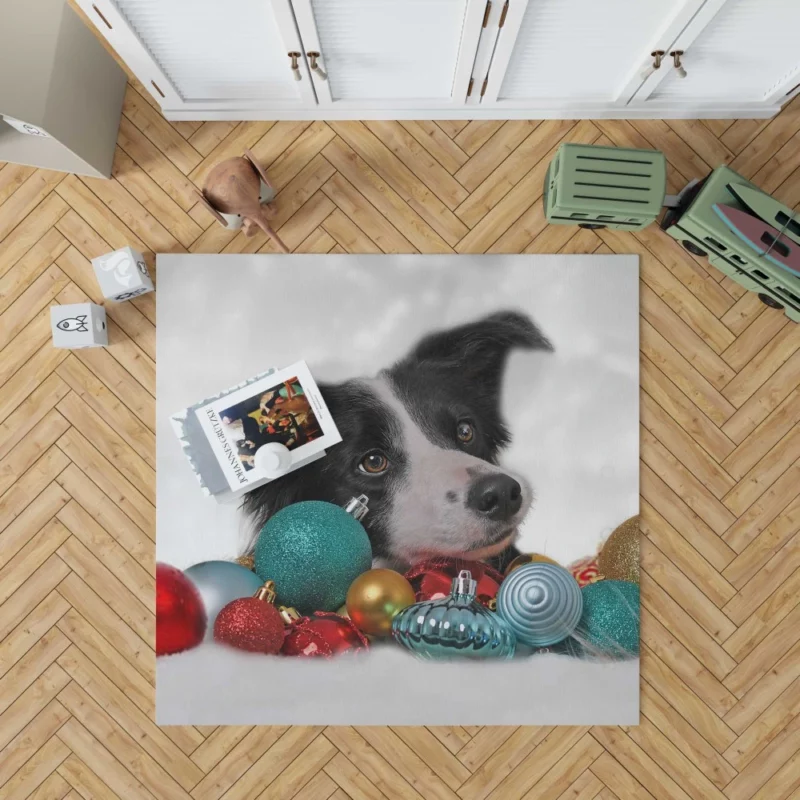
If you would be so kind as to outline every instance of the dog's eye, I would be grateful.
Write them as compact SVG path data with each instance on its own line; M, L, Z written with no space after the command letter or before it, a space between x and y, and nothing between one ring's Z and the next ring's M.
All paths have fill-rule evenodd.
M372 451L363 457L359 465L360 471L370 474L379 474L384 472L389 466L389 460L381 451Z
M474 429L471 423L463 420L457 424L457 437L460 442L466 443L471 442L474 437Z

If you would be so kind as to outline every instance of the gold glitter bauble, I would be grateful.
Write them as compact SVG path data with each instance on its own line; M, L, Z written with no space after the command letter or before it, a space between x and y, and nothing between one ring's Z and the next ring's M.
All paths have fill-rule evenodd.
M640 546L639 537L640 533L639 524L639 517L635 516L625 521L614 530L604 544L598 557L598 568L603 577L609 580L621 580L638 584L640 579L639 574Z
M391 635L393 617L403 609L415 602L415 593L409 581L398 572L388 569L372 569L362 573L351 585L346 596L346 609L350 619L363 633L381 636Z
M519 567L535 562L548 563L558 565L558 562L542 554L536 553L531 553L527 554L521 554L513 559L506 568L504 575L508 576L511 572Z
M253 570L254 566L254 559L253 555L243 555L236 558L234 562L248 569Z

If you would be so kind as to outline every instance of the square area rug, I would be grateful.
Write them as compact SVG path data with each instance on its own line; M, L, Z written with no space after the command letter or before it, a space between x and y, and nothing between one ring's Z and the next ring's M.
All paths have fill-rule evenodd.
M637 256L554 256L162 255L157 260L157 561L176 568L158 590L157 720L160 724L521 725L636 725L639 717L638 566L631 563L631 526L639 509L639 274ZM274 579L274 604L298 607L301 619L273 632L275 614L255 608L272 597L227 605L215 624L223 643L214 640L215 603L246 596L267 579ZM192 570L202 562L232 561L254 553L255 574L212 565ZM609 576L598 572L597 556L613 532L616 552L604 551ZM251 643L279 654L244 651ZM269 469L292 469L271 480ZM322 533L313 527L321 507Z

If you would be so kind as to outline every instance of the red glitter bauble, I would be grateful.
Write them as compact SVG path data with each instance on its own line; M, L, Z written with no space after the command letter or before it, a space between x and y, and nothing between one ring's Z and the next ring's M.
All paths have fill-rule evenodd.
M218 614L214 627L214 640L247 651L268 654L275 654L279 652L283 643L284 625L280 613L271 603L257 597L247 597L234 600L225 606Z
M289 656L312 657L330 657L344 653L367 650L369 646L366 638L351 620L334 613L319 611L308 617L302 617L292 622L287 632L281 653Z
M453 579L457 577L461 570L469 570L477 584L477 600L486 606L495 598L503 579L501 573L484 563L443 556L428 559L415 565L404 575L414 589L417 602L445 598L449 596Z
M172 566L159 562L156 566L156 652L158 656L177 653L194 647L202 641L206 630L207 620L206 612L198 590L182 571Z
M571 564L568 568L571 573L578 583L581 588L600 579L597 556L590 556L579 560Z

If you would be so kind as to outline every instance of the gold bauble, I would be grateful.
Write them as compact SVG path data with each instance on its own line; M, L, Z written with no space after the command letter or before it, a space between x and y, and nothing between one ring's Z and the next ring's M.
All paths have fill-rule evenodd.
M246 568L250 570L254 570L254 555L243 555L235 558L235 563Z
M348 613L346 603L339 608L337 610L335 613L342 617L349 618L349 614Z
M613 531L602 547L598 559L598 568L603 577L610 580L619 580L632 582L638 584L640 579L639 574L640 545L639 538L640 533L638 516L634 516L621 524Z
M360 575L351 585L346 596L346 610L353 623L364 633L380 636L387 636L391 634L393 617L403 609L415 602L415 594L411 585L402 574L389 569L372 569Z
M514 570L522 566L535 562L548 563L558 565L558 562L542 554L536 553L530 553L528 554L521 554L514 558L508 565L505 570L504 575L507 576Z

